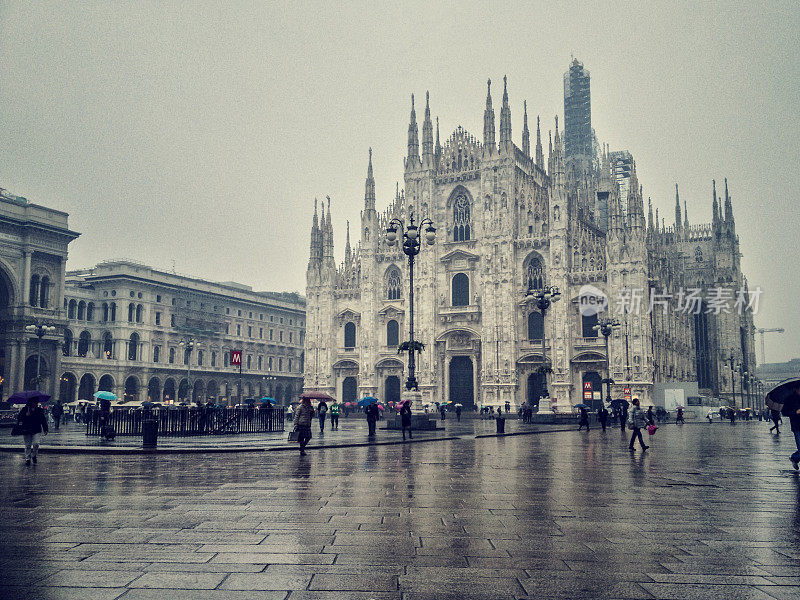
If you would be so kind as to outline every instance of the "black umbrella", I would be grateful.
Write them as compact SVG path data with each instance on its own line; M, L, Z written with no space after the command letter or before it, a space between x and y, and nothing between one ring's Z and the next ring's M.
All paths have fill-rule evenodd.
M790 396L795 393L796 388L800 385L800 377L794 377L781 382L769 390L767 396L772 399L776 403L781 404L785 403Z

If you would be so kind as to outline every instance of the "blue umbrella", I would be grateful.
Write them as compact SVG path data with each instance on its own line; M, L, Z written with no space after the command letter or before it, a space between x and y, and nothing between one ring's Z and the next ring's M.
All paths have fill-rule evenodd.
M363 407L367 406L371 404L376 403L378 402L377 398L371 397L366 397L358 401L358 406Z
M273 398L264 396L259 400L264 403L269 402L274 403L277 401Z
M114 393L106 391L99 391L94 393L94 397L98 399L104 400L108 400L112 401L117 400L117 396Z
M574 407L579 409L581 408L587 409L591 408L583 403L578 403L580 404L576 404Z

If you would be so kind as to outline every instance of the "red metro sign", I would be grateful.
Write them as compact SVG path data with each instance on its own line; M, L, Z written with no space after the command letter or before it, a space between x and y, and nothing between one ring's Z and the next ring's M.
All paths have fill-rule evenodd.
M241 366L242 362L242 350L231 350L230 363L233 366Z

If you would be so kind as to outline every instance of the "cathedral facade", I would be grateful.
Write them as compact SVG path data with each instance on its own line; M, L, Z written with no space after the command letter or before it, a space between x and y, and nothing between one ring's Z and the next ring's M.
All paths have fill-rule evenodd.
M676 224L668 228L645 202L634 164L625 197L621 199L611 154L605 147L589 160L566 157L557 118L545 158L538 118L533 145L525 106L520 148L512 139L512 120L505 77L498 129L488 83L482 140L459 127L441 144L438 123L434 127L427 93L420 138L413 95L404 170L404 185L382 211L377 210L370 149L360 226L351 239L349 224L343 263L335 262L330 200L314 213L307 276L307 307L304 388L326 392L344 401L370 395L387 401L399 399L407 374L407 357L396 349L408 336L410 314L408 260L399 247L387 245L385 234L391 220L431 219L437 228L436 242L416 256L414 275L415 337L425 345L417 360L417 380L425 403L450 399L465 406L539 404L545 388L549 393L540 409L568 410L582 400L597 406L607 396L603 380L610 369L612 397L639 396L645 404L652 402L654 383L698 381L706 394L724 396L731 385L727 362L754 365L752 313L735 311L733 298L727 311L712 309L702 295L698 313L681 307L682 289L723 285L734 291L745 286L727 184L723 202L714 189L712 225L691 225L676 196ZM562 296L542 314L527 291L556 285ZM609 303L599 315L583 312L581 298L587 289L599 291ZM618 319L607 342L596 326L606 318Z

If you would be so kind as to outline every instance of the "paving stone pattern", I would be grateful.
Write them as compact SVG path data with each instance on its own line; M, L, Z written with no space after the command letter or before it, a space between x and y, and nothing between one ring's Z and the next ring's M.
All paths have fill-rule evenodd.
M791 436L772 437L763 423L662 426L647 452L630 452L619 430L562 433L317 450L304 459L293 453L261 453L123 456L117 455L43 454L36 466L25 467L20 455L1 456L0 599L165 600L414 600L558 598L800 599L800 483L787 458L792 446Z

